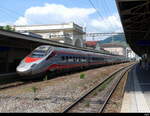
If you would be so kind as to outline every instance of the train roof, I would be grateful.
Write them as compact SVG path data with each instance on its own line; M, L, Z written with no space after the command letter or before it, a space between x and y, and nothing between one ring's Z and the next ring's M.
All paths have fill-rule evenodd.
M68 51L73 52L79 52L83 54L85 54L90 53L88 54L93 54L94 53L96 55L100 54L104 55L108 55L111 56L109 55L114 56L125 57L123 55L119 55L113 54L109 53L111 54L107 53L101 53L100 51L98 52L94 52L88 51L78 50L70 48L54 47L55 46L45 45L40 45L43 46L48 47L52 47L52 49L57 50L64 50L70 52ZM85 53L85 52L86 52L86 53Z

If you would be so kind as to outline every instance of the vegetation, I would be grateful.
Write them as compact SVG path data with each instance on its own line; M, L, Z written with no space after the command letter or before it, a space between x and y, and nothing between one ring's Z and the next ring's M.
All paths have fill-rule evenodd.
M48 80L48 76L47 75L43 78L43 82L44 81Z
M98 91L101 91L105 89L109 83L113 78L110 78L98 88Z
M37 99L36 95L38 88L37 88L33 86L32 88L31 88L34 94L34 100L38 100L38 97Z
M80 79L84 79L85 78L85 74L81 73L83 74L80 74Z
M0 26L0 30L1 29L9 31L14 31L16 30L9 25L5 25L7 26Z
M88 107L90 106L90 102L88 101L87 100L85 106Z
M94 91L93 96L96 96L97 94L97 92L95 92Z
M0 29L3 29L3 26L0 26Z

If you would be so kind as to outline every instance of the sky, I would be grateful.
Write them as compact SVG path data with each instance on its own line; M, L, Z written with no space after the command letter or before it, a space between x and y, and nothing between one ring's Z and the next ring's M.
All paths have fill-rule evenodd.
M5 25L9 24L10 25L26 25L47 24L57 24L64 23L73 22L81 26L86 27L86 31L89 32L123 32L122 27L118 13L116 5L115 0L1 0L0 3L0 25Z

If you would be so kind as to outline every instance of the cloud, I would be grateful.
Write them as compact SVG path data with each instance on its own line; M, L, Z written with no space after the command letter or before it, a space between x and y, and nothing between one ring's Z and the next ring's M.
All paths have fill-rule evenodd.
M122 32L123 31L122 27L118 14L113 14L113 15L106 17L103 19L93 19L90 24L91 26L95 28L95 30L98 30L100 32Z
M95 14L96 14L96 9L92 8L84 8L72 7L72 8L64 6L65 5L59 4L49 4L47 3L42 6L31 7L25 10L24 16L20 16L15 22L14 24L17 25L23 25L42 24L58 24L65 23L74 22L82 26L86 26L87 30L87 32L120 32L123 30L120 22L118 14L114 14L110 16L106 17L104 17L104 19L97 18L93 18L92 15Z
M20 17L16 20L15 25L22 25L39 24L53 24L69 22L74 22L80 24L84 22L85 20L87 21L90 15L96 12L97 11L93 8L76 8L78 7L70 8L63 5L57 4L50 4L46 3L44 6L36 7L32 7L27 9L25 12L24 16Z
M14 23L17 25L27 25L28 23L26 18L24 17L19 17L19 19Z

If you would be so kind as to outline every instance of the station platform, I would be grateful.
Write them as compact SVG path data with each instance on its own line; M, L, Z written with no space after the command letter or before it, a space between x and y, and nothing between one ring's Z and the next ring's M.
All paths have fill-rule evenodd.
M141 68L139 64L136 64L131 70L128 75L128 79L126 84L125 91L122 104L121 112L124 113L149 113L150 111L150 70L148 70L148 71Z

